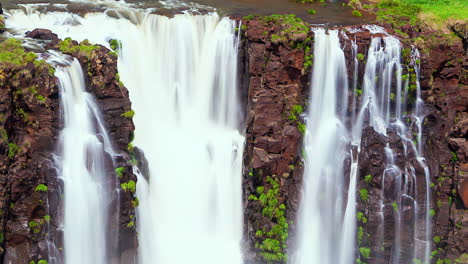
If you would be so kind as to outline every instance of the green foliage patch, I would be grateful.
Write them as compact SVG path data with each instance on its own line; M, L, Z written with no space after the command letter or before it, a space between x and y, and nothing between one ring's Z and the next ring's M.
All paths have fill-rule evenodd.
M256 188L257 195L250 195L249 200L259 201L262 206L262 214L270 220L274 225L268 231L265 227L263 230L257 230L255 234L260 241L255 244L255 247L261 250L261 255L267 263L271 263L275 261L286 261L288 256L284 253L286 249L286 241L288 237L288 231L289 225L287 222L285 215L286 206L282 203L280 203L280 187L279 180L273 176L272 177L268 176L266 181L270 188L266 189L263 185Z

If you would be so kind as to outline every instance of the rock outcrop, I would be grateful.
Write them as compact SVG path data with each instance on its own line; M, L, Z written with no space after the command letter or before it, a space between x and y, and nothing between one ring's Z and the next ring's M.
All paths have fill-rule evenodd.
M55 151L57 137L59 130L59 113L58 88L54 74L54 69L43 61L37 60L37 54L25 51L20 41L13 39L8 39L0 43L0 52L2 56L0 63L0 203L0 239L2 259L0 263L9 263L28 264L32 261L48 260L49 252L55 250L60 251L62 242L59 228L62 217L60 210L60 205L61 182L56 178L57 173L54 167L54 159L51 154ZM57 248L49 248L48 241L55 241Z
M128 91L120 80L117 68L117 54L101 45L93 45L86 41L79 43L70 39L55 40L48 44L48 48L57 49L78 59L87 75L88 91L95 96L106 123L106 129L113 140L113 144L119 154L115 159L113 168L108 168L110 172L107 184L113 188L111 205L108 209L109 216L108 233L108 239L109 243L108 254L116 263L133 263L136 258L136 249L138 245L135 222L135 210L138 205L138 200L135 196L136 177L133 173L132 165L135 161L132 144L134 127L132 119L134 113L131 109L131 103L129 99ZM45 32L48 37L52 34ZM45 34L37 34L42 37Z
M249 80L247 103L247 129L243 179L245 218L245 235L247 247L246 263L284 262L286 255L286 241L288 234L293 228L299 199L300 183L303 172L303 166L300 156L304 126L301 115L303 111L304 99L304 90L310 75L305 69L304 59L309 59L310 32L302 22L287 23L289 17L263 17L258 19L253 18L246 21L243 49L247 66L245 72ZM296 29L288 31L292 26Z

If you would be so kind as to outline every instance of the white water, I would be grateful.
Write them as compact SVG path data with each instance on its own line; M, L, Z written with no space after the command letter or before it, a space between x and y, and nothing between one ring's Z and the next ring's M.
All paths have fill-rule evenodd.
M122 48L119 52L119 73L129 92L135 114L134 120L136 127L134 144L142 148L149 163L149 183L140 174L137 191L140 202L137 214L137 226L139 234L139 262L143 264L154 263L242 263L241 242L243 232L241 174L244 139L237 90L237 40L234 21L211 14L200 16L185 14L169 18L150 14L127 7L120 10L121 17L129 17L132 21L122 18L112 18L102 13L90 13L82 17L68 13L56 12L41 14L28 7L28 14L18 11L12 11L6 26L20 33L39 27L53 30L61 38L70 37L79 41L86 39L108 46L108 39L116 38L122 42ZM107 263L102 255L93 256L91 262L79 247L70 246L68 250L83 263ZM73 224L65 222L65 236L88 241L87 233L75 232ZM95 227L95 235L105 233L98 223ZM92 207L105 208L102 203L96 202ZM96 243L104 243L100 237ZM66 204L67 211L73 206ZM106 217L102 213L96 218ZM73 261L67 259L67 264ZM94 245L94 249L101 247Z
M123 46L119 63L122 79L129 89L136 114L134 120L136 125L135 144L143 149L149 162L150 181L146 191L139 192L140 205L138 213L140 236L140 263L242 263L240 244L242 237L241 172L244 138L239 131L240 113L236 82L237 76L237 40L235 34L235 23L227 19L221 19L215 14L204 16L178 15L171 19L159 16L146 16L140 27L131 32L132 37L127 40L122 38ZM144 185L144 179L140 178L140 183ZM135 42L131 38L140 40Z
M413 107L413 115L417 128L417 139L416 145L411 141L408 129L404 121L409 102L408 81L403 81L402 76L403 68L400 61L401 53L401 45L397 38L389 36L383 38L384 46L380 37L374 38L369 49L363 83L362 101L360 106L360 110L357 120L353 125L353 142L360 142L362 129L367 125L365 119L369 118L369 124L379 133L386 135L388 129L394 130L404 143L406 155L411 149L417 156L418 165L424 169L423 177L418 177L413 166L409 165L403 170L395 165L395 159L393 151L387 145L386 152L387 162L382 179L382 189L385 188L386 177L390 177L395 183L395 195L386 195L382 191L381 198L381 234L373 234L384 244L385 229L384 225L384 211L386 207L392 208L394 202L398 206L393 217L394 230L389 231L394 233L394 238L392 242L392 254L390 262L396 264L401 263L402 250L410 252L413 247L412 259L416 258L425 263L429 263L431 224L429 213L430 203L430 175L421 152L421 144L422 136L421 121L425 116L421 113L422 103L419 81L416 81L417 90L415 103ZM419 66L414 62L420 57L416 49L412 56L412 63L417 75L419 80ZM405 234L414 232L413 242L404 241L401 235L405 228ZM403 221L404 214L411 214L414 210L415 221L409 223ZM420 200L417 196L417 186L424 186L425 197ZM417 184L417 180L423 180L425 184ZM367 28L372 32L375 28ZM424 215L421 220L420 215Z
M66 64L70 66L58 66L55 74L59 81L61 106L63 111L64 128L61 133L57 165L60 169L60 176L64 183L64 237L65 263L72 264L92 263L101 264L107 263L105 231L107 216L103 208L108 208L109 186L105 185L107 174L105 168L106 151L111 150L107 133L98 124L102 124L98 112L98 108L90 94L86 92L85 81L81 67L77 60L70 61L65 58L54 55L48 62L56 64Z
M300 206L296 245L297 249L292 254L290 262L295 264L316 263L350 263L353 259L354 229L355 214L354 195L349 196L350 207L345 218L347 222L343 222L344 181L342 164L347 154L345 150L346 138L346 131L341 121L342 115L342 109L338 106L344 106L348 103L337 100L339 94L347 94L348 88L344 55L339 43L338 31L330 30L328 35L321 29L315 29L314 70L312 78L310 106L305 143L306 158L303 186L302 202ZM342 243L344 239L347 243Z

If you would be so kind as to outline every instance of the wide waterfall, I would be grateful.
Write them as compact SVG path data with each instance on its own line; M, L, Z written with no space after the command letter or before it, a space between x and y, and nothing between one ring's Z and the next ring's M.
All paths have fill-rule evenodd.
M107 172L105 166L106 161L113 153L108 134L103 127L98 108L91 94L87 93L84 76L80 65L76 59L70 62L66 58L54 56L49 61L57 65L56 75L59 81L63 113L64 127L60 137L59 152L57 162L61 177L64 183L64 235L65 263L75 264L84 263L91 263L102 264L107 263L106 248L106 228L107 216L104 209L108 206L110 191L106 183Z
M121 38L122 44L119 65L122 79L129 89L136 114L134 119L136 127L135 144L143 149L149 164L149 183L143 178L139 178L139 190L146 190L138 193L140 204L138 214L140 238L140 263L242 263L240 244L242 237L241 178L242 157L244 140L239 128L240 113L236 82L237 76L237 41L234 22L226 18L222 19L213 14L204 16L178 15L171 19L160 16L146 16L141 25L131 31L127 38ZM150 184L146 189L144 184Z
M293 44L303 51L314 50L310 87L306 87L301 95L287 95L299 98L297 104L308 109L305 115L306 129L303 140L304 175L293 165L289 165L293 174L278 175L288 213L295 216L296 205L289 202L290 176L299 178L297 186L301 196L296 219L287 219L295 229L291 241L279 249L247 244L249 234L258 234L274 228L276 219L267 219L259 213L254 220L264 225L258 230L243 222L248 206L243 204L242 172L247 179L248 164L243 164L244 147L254 143L245 141L244 106L241 97L250 87L241 87L238 65L261 68L260 87L269 76L263 73L270 61L264 54L265 62L250 61L251 49L258 49L275 58L271 71L282 69L271 86L299 86L299 82L291 84L293 77L306 83L302 59L280 57L294 49L283 42L283 35L275 34L275 42L259 38L272 33L265 31L254 39L245 38L245 50L240 49L244 27L239 22L213 12L183 11L166 17L124 2L99 1L104 12L77 14L61 11L42 12L39 5L24 5L22 10L8 10L6 26L15 38L22 38L25 32L38 28L50 29L62 39L85 40L111 48L118 56L118 78L128 89L134 115L135 133L129 149L136 148L138 160L132 160L133 171L139 177L131 217L138 234L138 248L128 254L140 264L241 264L248 259L261 259L263 251L288 253L287 262L291 264L339 264L364 263L362 248L391 264L431 262L431 176L428 163L424 157L423 132L425 113L419 81L420 73L419 51L413 47L406 55L407 61L403 62L403 43L376 26L361 26L357 29L327 29L313 26L314 45L305 49L306 42ZM56 68L55 74L60 84L60 99L63 121L55 162L64 185L64 206L62 226L64 239L64 260L48 256L51 264L115 264L118 257L110 256L109 225L109 211L114 209L110 198L115 186L109 186L109 177L114 177L114 150L98 105L87 91L85 75L77 59L53 51L43 51L51 57L46 60ZM379 175L364 175L362 167L367 129L371 129L382 146ZM349 38L353 30L369 30L364 54L358 54L358 42ZM375 209L366 221L373 221L373 234L363 234L362 215ZM374 205L364 199L363 181L373 190ZM286 148L283 138L290 135L278 135L272 142ZM271 93L262 91L254 96L248 93L247 100L260 96L268 97ZM284 154L279 152L260 157L273 160ZM263 175L252 186L264 188ZM302 165L299 149L292 159ZM346 43L351 45L351 57L346 57ZM238 62L239 54L245 57L246 66ZM368 236L366 247L361 245L363 236ZM278 243L270 236L264 242ZM303 135L297 129L297 143ZM288 76L282 83L281 75ZM289 68L282 65L292 63Z
M129 90L135 113L134 121L136 127L134 144L143 150L148 163L149 175L140 175L137 187L140 204L137 215L139 238L139 262L143 264L152 263L241 263L242 218L242 201L241 174L244 143L242 119L237 83L238 34L236 28L236 22L213 13L204 15L180 14L170 18L132 9L122 9L121 17L132 18L113 18L105 14L91 13L83 17L69 13L53 12L42 14L29 7L28 12L16 11L11 15L11 27L20 32L39 27L51 29L62 38L69 37L79 40L88 39L93 42L108 46L109 39L117 39L119 43L119 71L121 79ZM93 229L81 230L71 221L81 221L81 217L70 215L65 222L65 237L71 244L67 248L67 263L108 263L102 253L90 254L105 247L103 222L105 218L102 210L95 213ZM93 197L95 188L98 195L105 195L99 184L93 184L91 188L77 189L89 192L90 203L80 203L71 200L65 206L67 212L84 215L88 214L75 209L75 203L86 208L104 208L105 197ZM87 96L74 93L64 105L71 106L78 96ZM91 128L81 123L80 130L85 138ZM76 140L72 142L84 149L89 143ZM90 251L72 243L76 240ZM77 201L85 193L75 193ZM74 168L73 173L82 173L82 169ZM85 242L97 235L93 243ZM83 178L78 178L86 183L90 180ZM75 159L74 164L84 165ZM103 147L96 145L97 150Z

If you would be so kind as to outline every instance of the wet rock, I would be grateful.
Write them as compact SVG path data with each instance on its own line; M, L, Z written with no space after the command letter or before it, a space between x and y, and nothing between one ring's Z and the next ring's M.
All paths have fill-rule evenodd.
M303 105L304 99L303 88L306 84L308 73L303 74L304 58L304 50L293 48L288 41L278 41L273 44L271 40L273 34L279 34L282 25L271 22L267 23L256 20L246 21L247 27L245 35L244 53L247 67L245 74L249 81L247 95L247 115L246 119L247 129L247 142L244 154L244 160L245 168L243 178L245 214L244 215L246 224L244 232L248 242L246 249L246 263L266 263L260 255L260 249L255 247L255 243L262 243L264 238L255 235L258 230L268 230L274 226L276 222L263 215L261 204L257 201L247 199L251 195L257 195L256 188L260 186L270 186L267 182L267 176L274 176L280 184L280 193L277 198L279 202L286 204L286 215L289 222L295 220L299 203L300 183L302 179L303 167L300 157L301 143L303 135L298 129L298 125L301 120L300 115L296 116L297 121L293 121L288 118L292 107L296 105ZM297 41L304 41L307 36L297 35ZM290 224L289 234L293 233L294 225Z
M30 32L26 32L26 37L44 40L58 40L58 36L50 30L46 29L37 28Z

